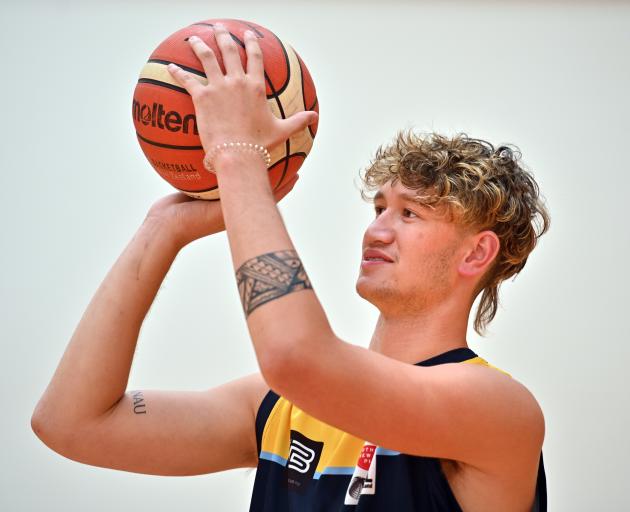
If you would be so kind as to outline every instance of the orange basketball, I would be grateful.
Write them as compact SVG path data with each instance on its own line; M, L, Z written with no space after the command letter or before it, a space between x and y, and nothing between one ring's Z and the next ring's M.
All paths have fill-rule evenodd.
M222 23L230 32L239 49L241 60L245 66L246 56L243 38L245 30L250 29L256 34L263 54L268 105L278 118L287 118L299 111L310 110L319 111L315 88L310 73L296 51L266 28L251 22L231 19L212 19L195 23L172 34L156 48L141 71L133 96L132 110L133 120L138 140L145 155L158 174L176 188L192 197L203 199L218 199L219 193L215 175L206 171L203 165L204 151L199 138L195 113L191 97L171 76L166 67L170 62L197 76L204 84L206 77L200 63L187 41L190 36L197 35L214 50L220 66L224 70L221 54L212 36L212 25ZM296 174L310 150L317 130L317 123L294 135L282 145L272 150L269 174L271 185L276 189Z

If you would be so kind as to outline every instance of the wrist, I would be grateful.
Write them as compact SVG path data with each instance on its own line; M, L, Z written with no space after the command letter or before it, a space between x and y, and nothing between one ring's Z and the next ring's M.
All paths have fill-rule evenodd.
M169 217L149 214L144 220L136 233L136 237L142 237L149 240L156 241L158 246L163 247L166 252L172 252L175 256L186 244L191 243L185 240L183 234L179 232L176 222L172 221Z
M214 160L215 169L220 193L223 197L232 190L239 190L241 196L246 190L250 191L256 189L258 194L267 190L271 193L271 187L269 180L268 171L266 165L259 155L254 153L225 151L218 155Z
M233 153L240 154L246 153L258 155L264 163L267 169L271 163L271 156L267 148L257 143L237 141L233 141L231 142L227 142L213 146L207 151L203 162L206 169L210 172L215 173L216 169L215 159L221 155L226 153L235 154Z

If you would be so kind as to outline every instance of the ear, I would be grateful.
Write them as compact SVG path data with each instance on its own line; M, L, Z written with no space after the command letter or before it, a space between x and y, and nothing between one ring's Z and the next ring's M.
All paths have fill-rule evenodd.
M498 236L492 231L487 230L478 233L473 236L468 251L460 263L458 270L461 275L472 277L483 275L492 264L495 259L500 247L500 242Z

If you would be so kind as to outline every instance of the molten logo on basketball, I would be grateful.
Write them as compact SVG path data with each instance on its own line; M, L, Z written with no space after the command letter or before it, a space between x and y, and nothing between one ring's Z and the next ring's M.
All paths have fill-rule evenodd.
M181 130L183 134L188 134L192 130L193 135L198 135L196 116L193 114L188 114L182 118L181 114L175 110L166 111L163 104L154 102L152 105L142 104L134 98L132 108L132 114L137 123L141 123L145 126L150 126L155 127L173 132L178 132Z

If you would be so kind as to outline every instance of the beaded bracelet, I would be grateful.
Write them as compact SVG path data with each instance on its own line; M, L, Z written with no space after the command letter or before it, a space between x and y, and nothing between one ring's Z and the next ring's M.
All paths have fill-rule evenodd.
M268 168L271 163L271 157L269 151L264 146L256 144L243 142L228 142L214 146L208 151L203 160L204 167L210 172L215 173L213 161L219 151L230 150L252 152L259 154Z

